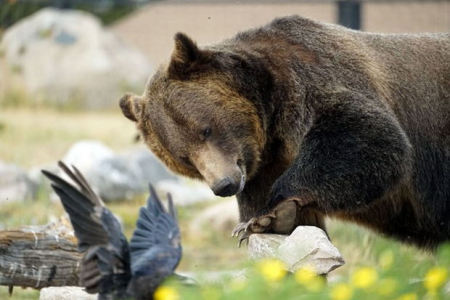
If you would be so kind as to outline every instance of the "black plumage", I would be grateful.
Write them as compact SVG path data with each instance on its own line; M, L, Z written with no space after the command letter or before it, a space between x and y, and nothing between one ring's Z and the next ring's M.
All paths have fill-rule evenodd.
M79 188L75 187L60 177L43 169L42 173L52 181L52 187L60 198L64 207L69 216L79 243L79 250L85 252L80 265L80 285L86 288L87 293L99 293L99 299L121 299L125 298L152 299L154 291L167 277L173 274L181 258L182 252L180 241L180 233L172 198L168 195L169 210L167 211L151 185L147 206L141 208L136 227L129 244L116 217L104 206L103 202L94 192L80 172L74 166L72 170L63 163L59 162L60 167Z

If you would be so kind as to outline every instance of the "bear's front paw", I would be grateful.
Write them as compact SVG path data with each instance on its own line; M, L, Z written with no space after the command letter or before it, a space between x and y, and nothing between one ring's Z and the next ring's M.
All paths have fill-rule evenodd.
M262 233L271 228L274 233L283 234L291 233L294 228L297 212L297 203L293 200L289 200L280 203L270 212L251 219L247 222L240 223L233 229L232 234L233 237L239 237L239 241L238 246L240 247L242 242L250 237L251 234L256 233Z
M275 214L268 214L260 217L255 217L246 222L239 223L232 231L232 237L239 237L239 241L238 246L240 247L242 242L247 239L248 239L251 234L256 233L261 233L265 231L271 223L273 218L275 218Z

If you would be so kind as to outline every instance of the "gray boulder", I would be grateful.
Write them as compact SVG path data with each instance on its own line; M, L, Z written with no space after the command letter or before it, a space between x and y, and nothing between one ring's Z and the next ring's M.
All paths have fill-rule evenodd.
M294 272L301 268L306 267L312 268L319 274L327 274L345 263L339 251L329 240L324 231L319 228L311 226L298 226L290 236L270 234L254 234L249 237L248 252L249 256L254 259L275 258L284 262L289 272Z
M115 156L114 157L102 159L96 162L90 170L86 174L87 179L97 191L101 198L106 201L127 200L131 199L145 190L141 183L141 180L133 169L123 157Z
M98 141L80 141L72 146L62 160L67 164L76 166L84 175L95 191L106 201L128 200L143 193L148 193L148 186L149 182L156 184L163 180L170 180L173 182L178 179L166 170L159 160L147 150L143 148L138 148L123 154L117 154L112 150Z
M83 140L79 141L72 145L65 155L63 161L67 164L71 164L75 165L78 169L84 172L89 170L99 161L106 159L110 159L115 157L116 155L113 150L108 147L102 143L98 141L92 140Z
M17 166L10 164L8 164L0 160L0 204L5 203L9 201L13 201L30 199L35 197L37 192L37 186L31 181L27 175L22 169Z
M165 180L169 180L176 181L179 179L170 172L167 169L159 160L156 156L145 147L136 147L136 148L122 155L122 156L127 162L134 171L137 177L140 181L140 185L144 187L147 191L148 182L155 183Z
M150 66L145 56L128 46L110 31L104 28L97 17L85 12L73 10L59 10L51 8L45 8L22 20L6 30L0 43L0 50L4 55L7 65L21 75L25 86L34 101L44 100L62 104L76 100L77 104L90 108L95 108L116 105L118 97L127 89L133 88L142 89L146 82L150 73ZM0 78L2 82L8 78Z

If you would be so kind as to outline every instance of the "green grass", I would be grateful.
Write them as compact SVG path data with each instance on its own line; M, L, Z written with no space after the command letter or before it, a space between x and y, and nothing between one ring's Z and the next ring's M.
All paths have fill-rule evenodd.
M73 143L82 139L97 139L116 150L124 150L134 145L133 140L135 132L134 124L123 117L119 110L88 112L51 109L43 107L30 108L19 104L19 106L9 106L0 110L0 157L7 162L17 164L25 168L37 166L60 159ZM328 227L331 239L346 260L346 265L331 273L330 279L349 282L356 271L365 266L376 269L379 278L394 277L400 287L397 294L393 294L389 299L394 299L407 292L414 292L420 299L428 292L423 286L423 279L427 271L434 265L450 266L441 258L436 259L433 255L382 237L355 225L330 221ZM189 224L210 203L178 208L183 246L183 258L178 270L193 272L239 270L249 265L245 247L237 248L237 240L230 237L231 228L227 228L222 231L211 230L207 223L201 232L191 232ZM255 276L243 287L227 281L222 285L207 287L203 289L188 289L176 287L176 292L183 294L186 299L198 299L203 295L205 299L292 299L304 294L305 299L326 299L332 292L333 287L329 288L323 287L322 291L311 294L305 286L295 281L293 276L275 284L269 283L256 271ZM25 225L45 224L54 218L58 218L64 213L59 202L54 203L49 200L47 192L42 191L37 200L31 201L5 203L0 206L0 226L10 228ZM145 203L145 195L127 202L107 204L109 208L122 219L126 235L130 236L135 225L139 207ZM385 271L380 268L380 257L387 251L391 251L396 256L391 270ZM38 291L15 289L12 299L38 299ZM376 291L359 290L352 287L356 299L375 299ZM0 299L8 299L7 287L0 287Z
M123 150L133 146L133 140L135 132L135 125L123 116L119 110L102 112L61 111L56 109L38 108L14 108L10 107L0 109L0 158L9 163L13 163L26 168L56 161L62 157L75 142L86 139L92 139L99 140L115 150Z

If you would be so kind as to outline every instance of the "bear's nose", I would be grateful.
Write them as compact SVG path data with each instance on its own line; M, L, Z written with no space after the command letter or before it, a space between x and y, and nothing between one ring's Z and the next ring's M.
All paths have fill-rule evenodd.
M211 188L215 195L223 197L231 196L236 194L238 192L239 188L239 184L238 184L228 177L225 177L214 184Z

